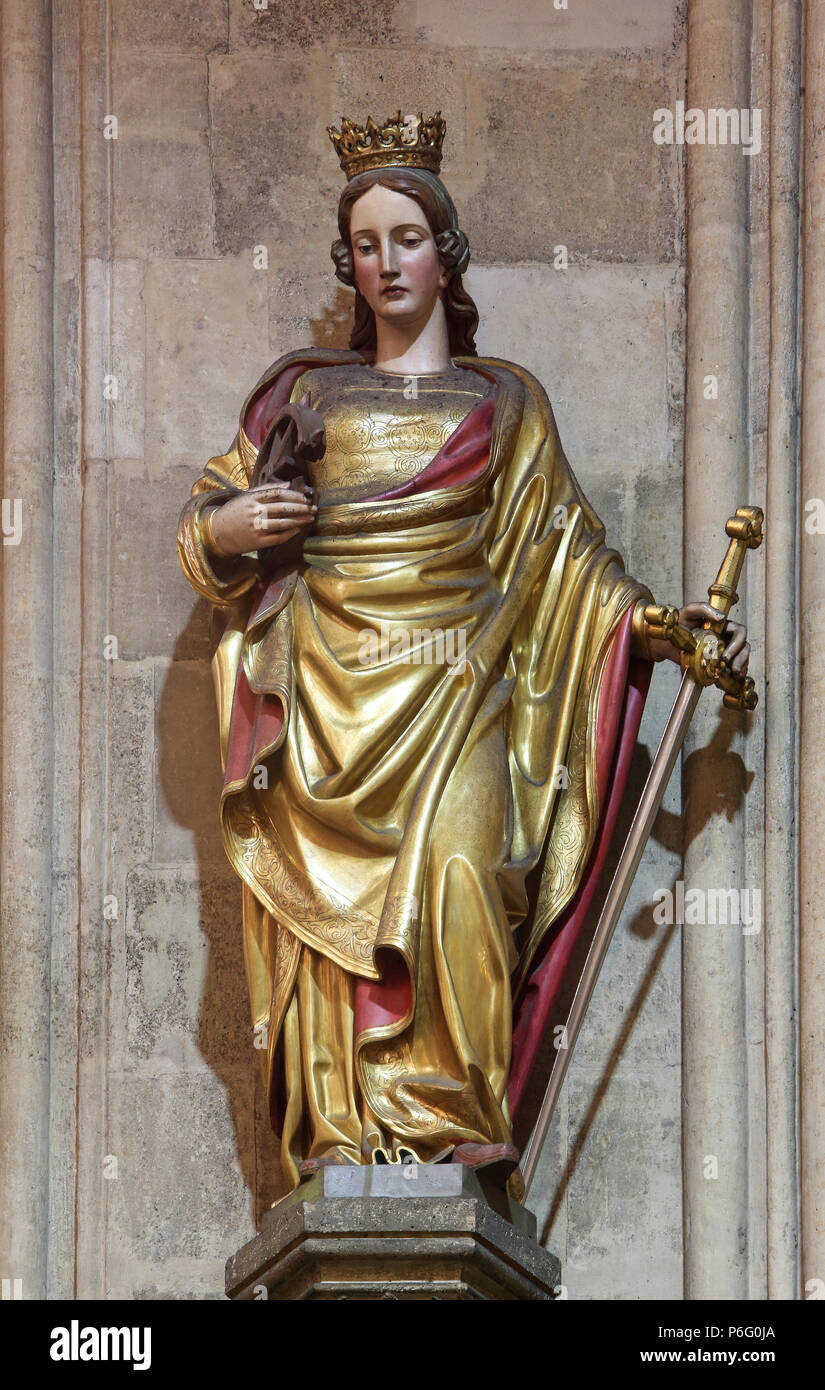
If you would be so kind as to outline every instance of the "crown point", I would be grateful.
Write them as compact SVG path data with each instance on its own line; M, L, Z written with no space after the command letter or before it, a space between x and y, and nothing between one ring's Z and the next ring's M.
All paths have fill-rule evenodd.
M329 126L327 130L348 181L360 173L373 168L399 166L426 169L436 174L440 171L443 139L447 128L440 111L426 120L422 112L403 116L399 107L380 127L370 115L363 128L342 115L339 129Z

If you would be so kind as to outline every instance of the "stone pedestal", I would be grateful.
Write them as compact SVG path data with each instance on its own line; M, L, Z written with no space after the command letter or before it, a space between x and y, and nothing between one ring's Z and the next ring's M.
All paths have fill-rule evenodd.
M510 1199L481 1183L483 1179L462 1165L413 1165L327 1167L280 1202L264 1218L261 1232L227 1261L225 1290L230 1299L440 1299L551 1300L560 1282L560 1261L535 1241L535 1217Z

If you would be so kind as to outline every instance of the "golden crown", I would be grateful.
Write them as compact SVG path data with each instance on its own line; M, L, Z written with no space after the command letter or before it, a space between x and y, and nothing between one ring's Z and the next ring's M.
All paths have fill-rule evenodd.
M439 112L425 120L422 113L403 117L399 109L380 127L369 117L364 128L342 117L340 130L328 126L328 132L348 181L360 173L377 167L400 166L424 168L438 174L441 166L442 144L446 130L446 123Z

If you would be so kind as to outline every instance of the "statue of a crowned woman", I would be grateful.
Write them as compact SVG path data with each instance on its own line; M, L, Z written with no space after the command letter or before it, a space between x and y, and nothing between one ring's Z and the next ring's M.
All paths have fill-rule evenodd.
M445 121L396 115L384 125L343 123L330 134L346 175L332 255L338 279L356 291L350 349L298 348L274 363L246 398L232 449L208 463L180 517L179 552L185 574L196 591L229 613L214 661L225 775L220 811L224 848L243 885L243 935L254 1026L258 1031L272 1118L289 1187L322 1164L409 1161L515 1166L511 1123L595 886L617 812L653 661L679 653L645 631L646 586L629 577L566 462L545 391L522 366L475 353L476 307L462 284L470 249L439 173ZM300 401L321 415L326 449L307 469L257 485L256 461L278 414ZM728 623L726 657L742 673L749 655L743 627ZM718 613L700 602L681 609L681 621L693 627Z

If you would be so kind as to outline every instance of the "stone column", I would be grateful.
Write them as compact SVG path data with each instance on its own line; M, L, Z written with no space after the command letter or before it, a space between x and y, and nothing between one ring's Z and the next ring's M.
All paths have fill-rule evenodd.
M58 715L55 730L52 858L54 886L51 960L49 1298L105 1296L104 1223L107 1184L104 1173L109 1027L106 923L103 918L109 809L106 794L109 717L103 649L109 591L108 462L88 453L106 439L102 381L110 360L109 181L110 142L103 139L105 113L111 110L108 92L110 7L81 0L62 0L52 13L54 137L54 237L55 405L54 514L59 520L53 543L54 609L53 684Z
M19 499L22 522L21 543L2 546L2 798L0 870L0 1236L3 1278L21 1279L23 1298L44 1297L46 1287L48 1174L50 934L52 878L52 657L53 291L51 5L45 0L5 0L2 10L4 261L4 376L5 398L2 495L12 506Z
M825 964L825 905L822 866L825 811L822 795L822 767L825 738L825 534L809 532L805 524L801 536L799 624L801 657L799 900L800 1120L802 1265L803 1283L825 1279ZM810 524L815 513L806 506L818 499L820 511L825 501L825 0L807 0L805 15L804 171L802 223L803 273L802 413L801 496L804 522Z
M772 7L770 99L770 377L768 413L766 520L765 649L766 692L761 708L765 732L764 948L765 952L765 1039L767 1226L767 1297L791 1300L799 1295L799 1193L798 1189L796 1019L796 866L795 862L797 685L796 626L789 616L796 612L797 548L798 353L797 336L801 18L800 0L774 0Z
M703 600L725 549L724 522L748 497L747 343L748 339L748 243L747 160L740 146L687 145L687 350L685 461L685 595ZM747 1298L747 1087L743 939L738 927L686 925L683 929L683 1116L686 1298ZM743 887L742 717L722 710L718 693L703 696L686 745L683 773L684 813L684 879L687 888L718 889ZM744 0L691 0L688 11L687 107L747 107L749 100L750 5ZM710 376L718 381L718 399L704 389Z

